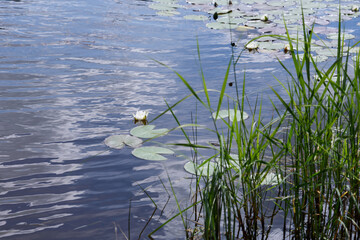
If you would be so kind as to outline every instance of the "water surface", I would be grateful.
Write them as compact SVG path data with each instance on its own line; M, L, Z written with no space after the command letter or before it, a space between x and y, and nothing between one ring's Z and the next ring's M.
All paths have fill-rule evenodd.
M181 168L186 161L173 156L165 163L148 162L133 157L129 148L119 151L109 150L102 141L111 134L127 134L134 125L131 115L139 109L149 110L151 119L166 108L165 100L172 103L189 93L172 71L157 64L153 59L161 61L179 71L197 89L201 88L195 39L199 40L205 74L211 88L219 88L231 53L229 33L207 29L203 21L184 20L182 16L165 17L157 16L147 1L85 0L72 1L32 0L28 1L0 1L0 238L9 239L113 239L122 235L113 226L127 230L129 206L129 200L133 199L131 209L131 233L136 237L153 211L151 202L138 185L148 188L149 193L163 208L168 197L159 180L159 176L167 183L165 169L170 172L180 196L186 199L187 174ZM278 63L273 60L253 65L254 56L249 55L247 59L249 72L247 91L252 92L277 82L268 72L275 75L280 72ZM195 110L195 104L184 104L177 109L181 121L190 122L190 112ZM153 229L161 222L176 211L173 206L168 207L165 216L153 220L149 229ZM174 127L176 123L169 114L156 122L163 127ZM183 228L171 229L171 236L181 238ZM167 141L178 139L181 133L168 136ZM166 231L158 234L169 240ZM235 95L235 90L229 87L228 93ZM180 11L191 13L193 9ZM240 33L236 37L248 34Z

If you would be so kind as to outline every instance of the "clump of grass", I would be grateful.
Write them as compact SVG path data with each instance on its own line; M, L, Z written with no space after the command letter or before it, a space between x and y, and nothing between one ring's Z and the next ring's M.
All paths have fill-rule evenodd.
M291 222L287 227L290 234L296 239L359 239L359 205L360 201L359 190L359 152L360 148L359 141L360 100L359 95L359 56L355 61L353 78L350 74L350 64L348 53L344 52L344 43L341 39L341 23L339 19L338 36L338 46L336 60L327 70L321 71L311 55L311 40L313 36L313 31L307 32L304 25L303 34L305 38L303 47L304 53L303 61L293 50L292 41L289 41L291 48L295 74L291 74L289 68L283 67L291 76L291 90L284 86L288 93L289 101L285 101L280 94L274 91L291 117L288 128L287 136L282 143L281 147L285 152L285 160L284 167L280 169L283 175L288 176L288 182L281 187L285 190L285 196L291 196L284 201L285 215L290 217ZM313 71L320 77L313 80Z
M215 162L215 172L195 172L195 189L190 206L184 209L179 208L178 216L181 216L188 239L195 239L197 235L205 239L265 239L269 238L275 220L282 220L283 239L360 239L360 233L360 99L360 60L358 54L353 64L349 59L349 51L344 49L344 42L341 38L341 20L339 19L337 56L333 64L326 69L320 69L311 54L311 41L314 35L313 28L309 29L303 24L304 43L294 42L287 33L294 70L289 69L279 61L290 78L289 84L280 83L287 93L286 98L273 88L273 92L281 103L281 107L273 104L273 109L276 114L270 122L264 123L261 118L262 108L261 102L250 103L251 119L247 120L243 117L246 103L245 86L245 78L241 84L234 74L237 96L234 100L226 96L225 91L231 68L235 69L240 56L231 58L227 67L217 102L212 103L202 69L203 95L193 89L190 85L179 73L175 72L184 83L195 98L212 116L213 127L211 131L218 142L218 147L197 144L197 127L193 127L193 137L181 128L187 142L180 144L192 149L194 166L199 169L210 162ZM226 101L228 109L236 113L232 120L225 118L217 120L221 109ZM186 98L165 110L171 112L179 127L181 124L172 110ZM189 208L193 208L192 220L188 221L184 214ZM202 159L200 149L216 152ZM300 58L297 49L302 49L304 56ZM198 47L199 60L201 63L200 52ZM318 76L315 80L314 73ZM196 120L193 126L197 126Z

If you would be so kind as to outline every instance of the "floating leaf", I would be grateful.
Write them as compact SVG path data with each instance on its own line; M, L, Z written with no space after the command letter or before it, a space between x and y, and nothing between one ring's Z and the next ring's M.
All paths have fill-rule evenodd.
M210 22L212 23L207 23L206 26L207 27L211 29L217 29L215 30L226 29L232 29L237 28L237 25L235 24L226 24L218 22Z
M209 162L205 164L201 167L197 167L200 166L193 162L188 162L184 165L184 169L189 173L195 175L196 175L196 171L198 175L205 175L210 176L213 174L216 167L216 163L212 162L209 161Z
M344 40L354 39L355 37L354 35L350 34L341 34L340 37ZM327 38L330 39L337 40L338 38L338 33L331 33L327 35Z
M318 2L310 2L303 5L303 8L306 9L326 9L327 5L326 3L321 3L317 1Z
M331 55L315 55L317 56L311 55L312 56L314 61L317 63L323 62L327 60L328 60L328 57L330 56L331 58ZM303 60L304 55L302 53L300 56L299 54L299 58L302 62Z
M132 151L132 154L136 157L141 159L148 160L161 161L166 160L168 159L163 156L159 154L173 154L175 153L171 150L166 148L161 147L157 147L151 146L153 147L143 147L137 148Z
M116 149L120 149L124 147L125 144L131 147L135 148L141 145L142 144L142 140L136 137L128 135L114 135L106 138L104 142L108 147Z
M238 31L246 31L250 30L255 29L254 27L246 26L239 26L235 29Z
M187 15L183 17L188 20L194 20L201 21L208 20L208 17L203 15Z
M218 116L219 117L215 120L222 118L223 119L225 119L229 117L230 121L233 121L235 116L235 111L232 109L228 109L224 110L220 110ZM241 119L241 111L237 109L236 114L237 121L240 121ZM249 116L246 112L243 112L243 120L246 120ZM212 115L214 119L216 116L216 112L215 112Z
M278 185L281 181L281 176L271 172L268 172L263 180L262 179L261 185ZM262 174L261 179L264 177L264 174Z
M337 55L337 49L328 48L325 48L321 49L316 49L315 52L319 55L321 55L329 57L336 57Z
M172 5L164 4L152 4L148 6L150 7L149 8L160 11L173 11L177 8Z
M285 44L280 42L263 42L259 43L259 48L270 50L283 50L285 46Z
M196 5L203 5L208 4L211 2L208 0L187 0L188 3Z
M354 47L352 48L351 48L349 52L352 53L358 54L360 51L360 47Z
M155 127L155 125L143 125L141 126L140 126L133 128L130 132L131 135L141 138L152 138L165 135L168 131L169 130L165 128L159 129L154 129Z
M276 24L265 22L258 20L260 21L250 21L246 22L246 24L244 25L256 28L259 28L272 27L276 26Z
M229 24L236 25L241 24L246 22L246 20L242 18L224 17L222 17L217 19L217 22L225 24Z

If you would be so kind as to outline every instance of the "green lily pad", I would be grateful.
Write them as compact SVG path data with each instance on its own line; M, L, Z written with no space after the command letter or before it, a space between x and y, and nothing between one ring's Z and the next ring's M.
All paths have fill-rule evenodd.
M329 57L336 57L337 55L337 49L331 48L324 48L320 49L316 49L315 52L319 55L321 55Z
M341 34L341 36L340 36L343 40L347 40L354 39L355 37L354 35L350 34ZM338 38L338 33L331 33L327 35L327 38L330 39L337 40Z
M188 3L196 5L206 5L212 2L208 0L187 0Z
M260 42L259 44L259 48L270 50L283 50L285 47L285 43L277 42Z
M228 109L224 110L220 110L218 116L219 117L215 120L222 118L223 119L225 119L229 117L230 121L233 121L235 116L235 111L232 109ZM240 121L241 119L241 113L239 109L238 111L237 109L236 114L237 121ZM243 120L246 120L249 116L246 112L243 112ZM214 119L216 116L216 112L215 112L212 115Z
M278 185L281 181L281 176L271 172L268 172L263 180L262 179L261 185ZM264 174L262 174L261 179L264 177Z
M187 15L183 17L188 20L192 20L201 21L208 20L208 17L203 15Z
M196 175L196 173L199 175L205 175L210 176L213 174L216 167L216 163L212 162L209 161L209 162L205 164L201 167L197 167L200 166L193 162L187 162L184 166L184 168L187 172L191 174Z
M246 26L239 26L234 30L239 31L243 31L241 32L255 29L254 27Z
M358 54L360 51L360 47L354 47L352 48L351 48L349 52L352 53Z
M166 160L168 159L160 154L173 154L175 153L171 150L166 148L160 147L156 147L152 146L150 147L143 147L137 148L132 151L132 153L135 157L146 160L161 161Z
M134 148L138 147L142 144L142 140L136 137L128 135L114 135L106 138L104 142L108 147L116 149L120 149L124 147L125 144L129 146Z
M176 9L173 5L163 4L153 4L149 5L149 8L160 11L174 11Z
M230 17L224 16L226 17L221 17L217 19L217 22L225 24L229 24L236 25L241 24L246 22L246 20L242 18L236 18Z
M249 21L244 24L247 26L258 28L273 27L274 27L277 25L273 23L268 23L260 20L258 21Z
M155 127L155 125L144 125L140 126L133 128L130 132L131 135L141 138L152 138L165 135L169 130L165 128L159 129L154 129Z
M237 28L237 25L235 24L226 24L218 22L210 22L212 23L207 23L206 26L207 27L211 29L217 29L215 30L226 29L233 29Z
M226 15L229 17L234 18L243 18L246 13L242 11L238 10L234 10L230 13Z
M306 9L326 9L327 5L326 3L321 3L318 1L316 2L310 2L303 5L303 8Z

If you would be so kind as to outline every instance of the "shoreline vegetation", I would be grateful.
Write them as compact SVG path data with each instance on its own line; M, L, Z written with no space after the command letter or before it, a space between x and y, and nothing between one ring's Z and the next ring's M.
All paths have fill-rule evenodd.
M207 109L213 118L214 130L219 142L216 155L205 159L199 159L199 148L208 148L208 146L197 146L196 137L193 139L183 131L187 146L192 149L194 158L192 162L196 180L196 189L193 193L191 220L187 218L186 211L178 205L179 213L184 225L184 231L187 239L267 239L271 234L275 219L282 221L282 239L360 239L360 123L360 82L359 53L353 62L349 59L349 50L355 46L346 49L342 40L341 19L339 19L337 52L336 59L327 69L320 69L311 53L312 43L315 34L303 24L303 43L296 39L291 39L289 34L284 38L288 40L288 50L292 57L295 73L279 61L283 68L289 75L291 80L287 84L279 82L288 94L286 101L274 88L274 93L282 103L282 107L273 106L277 116L269 122L263 123L261 119L261 106L250 113L250 129L244 116L245 94L245 78L241 84L234 75L234 82L238 93L236 101L230 104L228 115L219 116L224 102L230 102L225 97L225 88L228 83L230 68L237 65L234 55L229 64L224 79L216 109L210 102L209 93L202 75L205 100L200 97L183 78L179 76L201 105ZM297 49L301 49L304 57L300 57ZM177 117L169 106L169 109L178 123ZM247 50L257 50L253 46ZM247 46L256 41L254 38ZM272 35L270 37L284 37Z
M199 91L195 90L179 73L173 70L189 90L191 94L172 105L167 105L168 109L153 120L161 121L161 116L167 112L172 114L178 126L170 130L163 130L150 136L151 140L175 130L180 130L184 136L184 143L174 143L173 146L188 147L191 151L191 159L185 166L185 170L194 175L194 183L190 186L191 196L186 207L179 203L169 176L170 188L179 212L151 232L148 236L151 240L154 234L176 218L180 218L184 229L184 238L189 239L270 239L275 228L281 233L277 238L288 239L360 239L360 58L358 42L352 46L346 46L339 13L336 55L331 63L322 69L311 52L316 47L312 40L322 41L314 31L314 25L306 26L303 15L302 31L294 39L287 30L287 35L264 35L251 40L245 46L243 51L256 51L256 40L263 37L271 37L288 42L284 50L291 55L293 69L288 68L280 59L279 63L289 78L288 83L278 82L282 87L282 93L270 87L281 106L272 103L274 115L272 121L263 122L261 115L262 109L260 98L251 108L251 112L244 112L246 103L245 85L246 79L239 80L235 70L241 55L235 56L234 51L227 67L221 89L216 91L219 95L217 102L212 102L209 94L215 90L208 89L201 65L200 50L198 42L198 56L200 64L203 89ZM174 109L189 97L194 97L200 106L208 110L214 129L206 129L216 136L217 144L202 145L197 142L197 133L202 126L198 124L196 114L190 116L191 124L181 125ZM230 78L236 89L237 96L233 99L225 93ZM150 222L157 208L156 204L143 188L155 206L155 210L146 225ZM350 51L356 51L356 56L351 59L349 55ZM192 128L189 134L186 127Z

